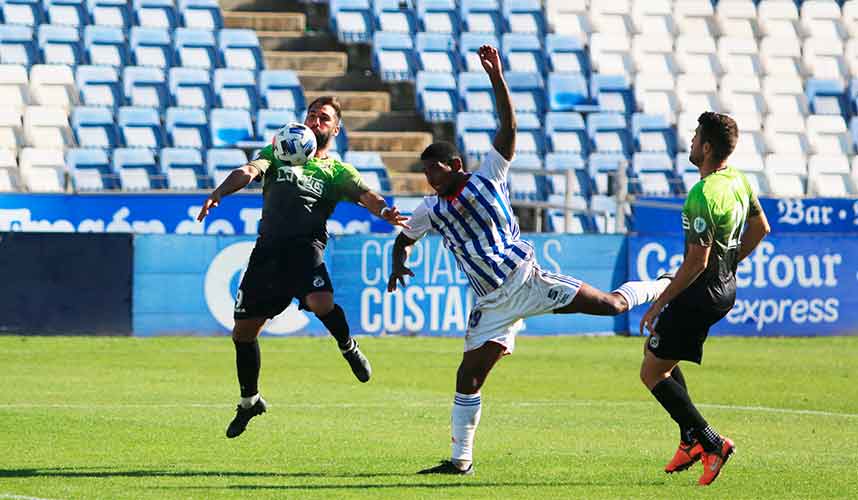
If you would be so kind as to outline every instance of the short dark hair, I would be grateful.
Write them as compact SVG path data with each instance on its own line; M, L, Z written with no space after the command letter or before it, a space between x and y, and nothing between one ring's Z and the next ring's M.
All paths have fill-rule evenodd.
M738 128L736 122L730 117L724 114L712 112L704 112L699 116L698 121L701 127L700 131L701 133L700 138L703 143L707 142L711 145L715 159L718 161L724 161L734 150L736 146L738 138Z
M308 111L315 106L321 107L326 105L330 105L335 111L336 115L339 121L341 118L341 104L336 96L320 96L315 99L308 105L307 109Z
M454 145L448 142L442 142L434 142L423 150L420 159L423 160L434 160L449 165L454 158L460 158L460 154Z

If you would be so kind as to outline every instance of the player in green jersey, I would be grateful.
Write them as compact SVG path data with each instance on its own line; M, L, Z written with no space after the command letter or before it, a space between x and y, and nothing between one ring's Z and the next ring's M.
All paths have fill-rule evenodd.
M736 271L738 263L752 252L771 229L757 198L744 175L726 163L737 142L738 130L734 119L722 114L707 112L700 115L688 158L700 171L701 180L690 190L682 211L682 223L685 236L684 260L671 283L646 313L640 323L640 332L650 331L640 372L641 380L680 427L681 442L674 457L664 469L668 474L686 469L701 459L705 468L698 484L708 485L716 478L735 447L730 439L719 435L706 421L692 403L678 361L683 360L701 363L703 344L711 327L728 313L736 299Z
M226 196L245 187L254 179L261 179L263 184L263 208L258 237L236 298L232 336L236 352L236 364L241 396L235 417L227 428L227 437L234 438L243 432L251 418L267 411L266 402L260 397L257 386L260 368L260 353L257 339L265 322L282 312L297 297L301 308L311 310L332 334L355 375L362 382L367 382L372 374L370 364L352 337L342 308L334 302L333 289L323 258L327 239L326 223L339 201L346 200L361 204L374 214L394 225L403 225L406 218L394 207L388 207L382 197L368 188L352 165L327 157L340 130L341 108L336 97L319 97L309 105L304 123L316 136L317 152L303 167L284 164L276 156L271 145L263 148L254 160L234 170L208 197L197 216L200 222Z

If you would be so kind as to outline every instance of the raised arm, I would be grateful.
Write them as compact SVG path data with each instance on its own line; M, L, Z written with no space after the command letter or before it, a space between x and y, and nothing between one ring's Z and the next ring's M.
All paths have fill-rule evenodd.
M247 186L255 178L260 175L260 170L255 166L251 164L246 164L233 170L224 180L208 197L205 201L198 215L197 220L201 222L208 214L212 208L218 207L220 201L223 197L233 193Z
M494 139L493 146L506 160L511 160L515 152L516 131L517 127L514 110L512 106L509 90L503 75L503 69L498 51L495 47L488 45L483 45L478 52L481 64L488 75L492 84L497 112L499 117L500 125Z

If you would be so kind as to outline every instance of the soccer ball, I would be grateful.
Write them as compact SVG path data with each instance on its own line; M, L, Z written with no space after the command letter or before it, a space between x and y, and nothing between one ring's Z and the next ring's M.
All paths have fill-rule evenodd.
M281 161L289 165L296 166L304 165L309 159L313 158L317 148L317 144L315 135L310 128L303 124L296 122L291 122L279 130L274 136L272 142L273 150L276 157Z

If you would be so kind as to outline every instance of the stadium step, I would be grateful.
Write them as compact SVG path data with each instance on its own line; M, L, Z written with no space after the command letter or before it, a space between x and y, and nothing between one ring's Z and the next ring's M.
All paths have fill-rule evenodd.
M343 113L360 111L375 112L390 112L390 97L388 93L384 92L362 91L339 91L333 92L321 90L317 90L309 91L305 90L305 98L308 103L320 96L335 94L339 99L342 107Z
M342 48L337 39L326 32L324 32L257 30L256 32L263 50L268 51L311 51L342 52Z
M417 157L432 141L432 134L427 132L402 131L398 132L356 131L348 133L349 143L350 149L358 151L416 152Z
M408 195L426 195L431 194L431 189L426 181L425 175L421 173L412 173L390 172L390 179L392 192L399 196Z
M412 111L392 111L382 112L370 110L354 110L351 108L344 108L343 113L343 119L348 130L385 131L400 131L404 130L425 131L431 130L425 123L421 116Z
M264 51L264 56L267 69L285 69L298 71L299 73L306 72L313 74L340 75L345 74L348 64L348 58L347 54L340 52L283 51Z
M390 173L418 173L422 176L422 165L419 158L422 151L394 151L390 152L380 152L382 159L386 167Z
M274 31L301 32L305 31L306 25L306 17L304 13L288 12L261 12L231 11L223 10L224 27L229 28L242 28L251 29L259 31Z

